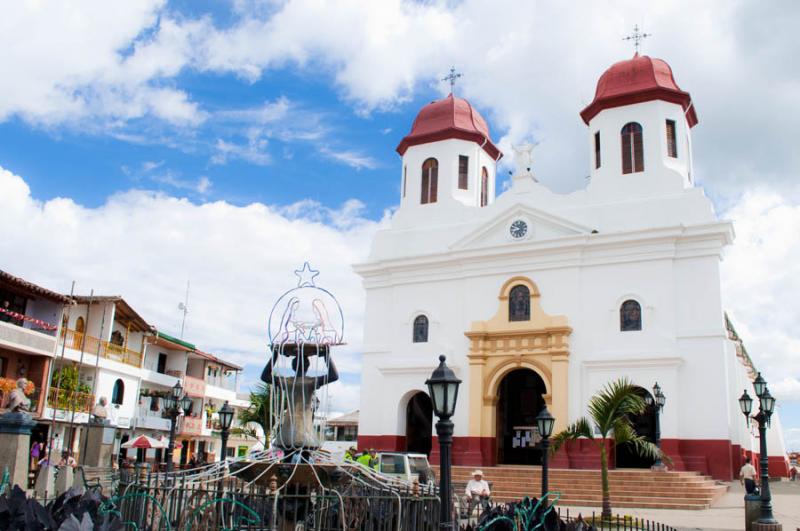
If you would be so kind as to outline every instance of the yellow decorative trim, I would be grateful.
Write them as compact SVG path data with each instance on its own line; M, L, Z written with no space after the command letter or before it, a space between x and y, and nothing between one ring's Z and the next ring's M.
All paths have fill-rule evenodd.
M498 293L499 304L496 314L487 321L474 321L465 335L470 339L469 361L470 397L470 410L479 413L470 416L469 432L470 436L496 437L496 410L498 399L498 389L503 377L513 370L523 367L534 371L544 380L546 392L542 397L556 420L556 432L566 426L568 421L568 379L569 337L572 331L565 316L552 316L545 314L541 307L539 289L533 281L523 276L516 276L505 282ZM531 295L531 319L527 321L508 321L508 299L510 290L519 283L528 287Z

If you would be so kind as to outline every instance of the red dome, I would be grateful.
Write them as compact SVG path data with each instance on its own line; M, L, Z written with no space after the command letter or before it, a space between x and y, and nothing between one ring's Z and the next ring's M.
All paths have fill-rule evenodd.
M398 153L402 156L410 146L418 145L446 139L459 139L473 141L481 145L486 152L496 160L501 158L502 154L491 140L488 125L479 113L465 99L456 97L450 94L446 98L429 103L420 110L412 126L410 133L404 137L396 149Z
M598 82L594 99L591 104L581 111L581 116L586 124L602 110L646 101L661 100L679 104L683 107L690 127L696 125L698 121L689 93L682 91L675 81L670 67L665 61L635 54L632 59L615 63L603 73Z

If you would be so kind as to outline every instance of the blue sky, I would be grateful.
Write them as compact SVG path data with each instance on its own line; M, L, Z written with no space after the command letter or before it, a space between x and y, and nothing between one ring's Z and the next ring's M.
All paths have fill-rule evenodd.
M398 156L393 149L407 131L420 105L439 96L433 89L423 90L414 99L393 110L362 115L340 100L330 86L329 75L313 76L282 70L252 84L238 79L206 75L181 76L181 86L190 87L194 100L211 113L243 113L283 104L292 108L291 116L269 125L270 130L262 138L264 144L248 155L231 154L220 161L219 142L239 147L250 145L245 128L254 120L248 117L226 116L212 117L191 132L158 124L135 124L111 135L88 135L79 130L33 127L16 117L0 124L0 153L4 166L24 176L41 200L67 196L91 208L102 204L110 194L131 188L145 188L186 195L195 200L223 200L240 205L255 201L270 204L287 204L306 197L333 207L355 197L367 206L366 215L378 219L386 208L396 203L398 190L397 175ZM210 188L201 192L196 186L203 176L211 181ZM144 135L131 141L128 135Z
M208 350L223 353L246 366L247 381L254 381L263 365L264 323L271 301L294 284L293 270L307 259L322 271L319 284L338 294L348 318L349 345L339 356L344 381L335 391L331 408L341 411L357 407L363 291L349 264L365 259L371 238L398 200L400 170L395 148L422 105L448 92L441 78L453 64L465 75L456 87L489 121L495 142L508 153L512 142L535 139L534 170L541 182L561 193L583 187L588 169L585 128L577 114L592 98L597 78L611 63L631 56L632 48L621 39L637 23L651 34L643 51L669 61L679 85L691 93L701 122L693 131L695 175L722 215L735 221L738 240L722 264L726 305L752 356L769 377L782 408L788 437L800 449L800 367L797 362L800 283L800 154L793 145L800 134L800 102L795 94L800 75L794 68L796 3L667 2L584 2L566 7L545 2L483 1L402 2L398 0L340 2L236 0L216 2L147 0L114 5L98 0L74 3L16 3L0 7L0 12L0 193L0 267L50 287L66 291L73 279L81 292L122 293L151 323L177 332L186 279L193 283L187 337Z

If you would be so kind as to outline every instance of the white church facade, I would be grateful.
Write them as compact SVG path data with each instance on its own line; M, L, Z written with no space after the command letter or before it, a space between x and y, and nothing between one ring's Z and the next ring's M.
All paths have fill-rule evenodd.
M517 168L510 188L496 196L496 165L502 154L492 140L486 122L467 101L452 95L424 106L397 149L402 158L401 202L387 229L377 232L367 262L354 266L367 289L358 445L387 450L423 451L438 457L429 401L424 384L442 353L462 381L455 417L454 463L468 465L539 464L540 450L520 446L517 438L545 405L556 419L556 432L585 414L589 398L609 381L625 376L647 393L657 381L668 400L661 414L661 444L677 470L697 470L719 479L732 479L745 456L759 447L738 409L737 399L755 375L755 369L727 319L721 301L720 266L723 250L734 241L733 224L716 217L711 202L693 182L691 129L699 122L690 95L679 88L666 62L638 54L609 68L599 80L594 101L580 113L586 125L591 174L586 189L558 195L536 181L530 169L530 145L517 148ZM557 467L598 467L597 451L579 442L562 449L551 462ZM771 472L785 475L785 454L778 420L770 433ZM650 466L623 447L614 455L616 466ZM654 415L652 411L634 420L638 432L652 438Z

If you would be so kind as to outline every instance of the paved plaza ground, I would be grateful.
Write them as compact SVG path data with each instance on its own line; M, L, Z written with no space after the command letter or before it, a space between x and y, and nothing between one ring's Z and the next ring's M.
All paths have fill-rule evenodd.
M614 512L620 514L646 518L684 530L710 530L715 531L740 530L744 529L744 491L738 482L730 484L730 490L710 509L701 511L656 509L622 509ZM783 526L784 531L794 531L800 528L800 482L771 482L771 490L773 498L773 514ZM581 512L591 514L592 508L570 508L570 514Z

